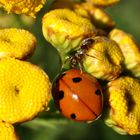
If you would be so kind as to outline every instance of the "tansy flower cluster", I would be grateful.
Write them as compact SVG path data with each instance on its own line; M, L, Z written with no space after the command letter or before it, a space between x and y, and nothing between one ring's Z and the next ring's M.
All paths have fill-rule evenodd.
M0 6L4 8L8 13L12 12L18 14L25 14L30 16L35 17L35 14L40 11L40 10L43 6L45 4L45 0L21 0L23 1L19 0L0 0Z
M47 75L42 69L37 66L34 65L29 62L27 62L25 58L29 58L33 53L35 49L36 45L36 39L34 35L27 31L22 29L11 28L7 29L1 29L0 32L0 92L0 139L3 140L17 140L19 139L15 132L14 128L14 124L20 123L31 120L36 117L38 113L46 109L48 105L48 103L51 98L50 92L51 86L49 79Z
M74 66L74 68L79 68L83 71L88 73L100 80L103 84L104 106L102 117L107 125L111 127L119 133L122 134L132 134L130 135L140 134L140 119L139 121L140 111L139 103L140 101L140 87L139 74L140 51L132 36L124 31L115 28L115 22L111 18L104 10L105 7L113 4L118 1L109 0L103 1L97 0L87 0L87 2L77 2L70 0L56 0L49 11L45 14L42 21L42 28L44 37L57 49L60 55L62 61L62 65L63 69L68 69ZM75 113L71 118L76 118ZM62 77L62 81L66 77Z
M81 76L80 74L83 73L85 80L94 85L94 89L102 85L103 97L104 102L102 102L102 92L98 88L95 92L99 99L99 103L103 104L103 109L102 116L100 115L106 124L120 134L128 134L133 135L140 134L140 64L140 51L138 46L131 35L122 30L115 28L115 23L103 8L116 4L120 0L86 0L83 2L79 2L72 0L56 0L51 6L49 11L42 17L42 29L43 35L47 41L53 45L57 50L60 56L62 64L62 70L74 68L72 71L73 76L76 72ZM5 140L17 140L19 139L14 129L14 123L20 123L31 120L40 112L46 109L51 98L50 91L51 93L51 86L48 75L43 70L29 62L24 61L32 55L36 47L36 40L35 36L26 30L12 28L8 29L0 29L0 103L0 139ZM27 1L25 0L21 1L17 0L16 1L10 0L0 0L0 6L4 8L6 11L18 14L25 14L34 17L37 12L42 8L45 3L45 0L31 0ZM69 71L59 75L61 80L56 79L55 88L55 92L62 81L65 82L65 76ZM58 99L63 99L64 95L63 89L58 94ZM82 77L71 79L76 83L80 82ZM70 118L75 119L77 115L71 114ZM94 114L95 118L98 118L97 113L92 111ZM73 98L78 99L77 94ZM80 69L80 72L75 69ZM97 80L97 78L100 82L100 85Z

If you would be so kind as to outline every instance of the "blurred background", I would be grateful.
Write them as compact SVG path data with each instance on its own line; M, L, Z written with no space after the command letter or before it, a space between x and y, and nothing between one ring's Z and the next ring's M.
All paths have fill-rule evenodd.
M67 119L62 117L56 109L52 100L49 105L51 110L40 113L38 117L32 121L20 125L16 125L16 129L21 139L22 140L140 140L140 135L135 136L123 135L118 134L113 130L105 125L103 121L100 119L95 122L89 124L83 123L73 122ZM60 67L60 61L59 56L56 50L48 43L47 43L42 34L41 20L43 16L47 11L52 2L51 0L50 0L38 14L36 19L33 19L24 15L8 14L2 10L0 10L0 28L12 27L23 28L28 30L32 32L36 36L38 41L36 50L30 61L44 69L49 76L52 81L59 71ZM133 36L137 41L140 45L140 7L139 0L121 0L121 2L117 5L107 8L107 12L111 15L113 19L116 23L117 27L126 31L133 35Z

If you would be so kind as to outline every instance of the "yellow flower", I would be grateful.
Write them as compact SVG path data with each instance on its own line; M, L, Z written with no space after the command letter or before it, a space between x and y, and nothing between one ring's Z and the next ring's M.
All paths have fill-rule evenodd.
M108 83L106 90L105 96L107 96L105 103L106 101L108 105L108 107L107 105L108 110L107 114L105 114L104 118L107 125L115 129L118 133L123 134L132 134L130 135L140 134L140 92L140 81L139 81L136 79L126 76L125 76L117 79Z
M83 60L83 64L85 71L86 71L97 78L104 80L108 80L108 81L116 79L122 71L122 63L124 59L124 58L120 49L117 44L113 41L107 38L108 37L102 37L98 36L93 38L94 41L89 48L84 56Z
M80 43L83 39L92 35L96 32L96 30L93 24L86 18L84 18L72 11L68 9L55 9L57 10L53 10L45 14L43 18L42 25L43 34L47 41L49 41L59 52L64 59L65 57L65 55L72 50L73 50L78 47Z
M104 29L112 29L115 25L114 21L111 18L105 11L103 8L95 6L96 5L91 5L90 3L86 2L75 2L72 0L58 0L54 2L51 7L51 11L52 9L56 9L65 8L70 9L74 11L80 15L89 19L90 19L93 24L99 28Z
M127 72L131 74L135 77L136 77L140 78L140 51L139 47L131 35L123 31L118 29L115 29L111 31L109 35L112 40L116 41L120 48L125 58L124 65Z
M14 128L11 124L4 122L0 121L0 140L19 140L19 139L16 134Z
M47 108L48 103L51 98L50 90L51 90L50 82L48 76L38 67L28 62L23 61L12 58L4 58L0 60L0 120L11 123L11 124L21 122L27 121L32 119L40 112Z
M120 1L121 0L85 0L88 1L90 3L92 3L99 6L109 6L114 4Z
M0 29L0 58L5 57L12 57L20 59L24 59L28 57L32 54L33 54L34 51L36 46L36 39L34 35L27 31L22 29L10 28L6 28L8 29Z
M25 14L30 16L35 17L35 15L39 10L40 12L40 10L43 6L45 4L45 0L0 0L0 4L6 11L11 12L18 14Z
M82 15L86 17L86 15L85 13L86 11L88 15L87 18L89 18L95 26L101 29L109 30L112 29L115 25L115 23L107 13L106 13L104 9L91 4L86 2L86 3L75 4L75 12L79 13L82 17Z

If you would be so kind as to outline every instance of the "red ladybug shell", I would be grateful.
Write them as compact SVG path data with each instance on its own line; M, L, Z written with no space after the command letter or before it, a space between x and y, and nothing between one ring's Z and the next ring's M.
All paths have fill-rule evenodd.
M53 84L53 88L52 93L56 104L60 111L65 117L78 121L92 121L96 119L100 116L101 116L103 105L103 98L102 91L100 85L94 77L88 74L77 69L71 69L61 74L56 80Z

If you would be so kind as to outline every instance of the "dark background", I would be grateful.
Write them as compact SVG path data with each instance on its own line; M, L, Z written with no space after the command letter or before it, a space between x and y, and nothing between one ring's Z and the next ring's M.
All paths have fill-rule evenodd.
M54 107L53 101L51 101L49 107L50 105L50 110L47 112L43 112L34 120L20 125L16 125L16 129L20 136L21 140L140 140L140 135L134 136L125 135L125 136L118 134L113 130L105 125L103 121L100 119L95 122L89 124L73 122L64 118L60 116L59 112ZM1 10L0 13L0 28L10 27L14 27L27 29L33 33L37 38L38 41L36 50L30 61L44 69L48 74L51 80L51 82L58 72L59 72L60 64L59 56L56 50L49 44L45 40L42 34L41 23L41 19L47 10L52 0L50 0L38 14L35 20L31 18L27 17L23 15L8 14ZM107 11L112 17L116 23L117 27L126 31L132 34L136 40L140 43L140 0L121 0L121 2L117 5L107 8Z

